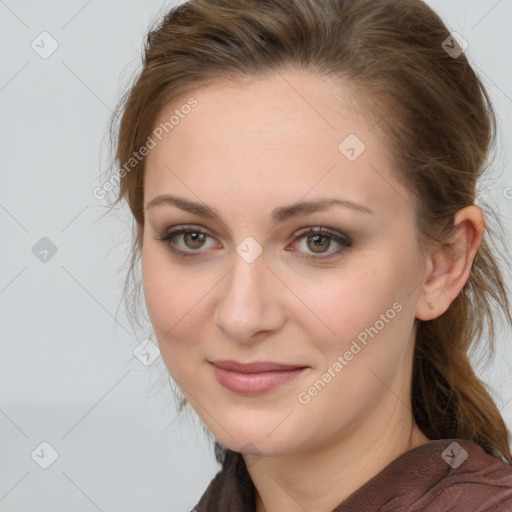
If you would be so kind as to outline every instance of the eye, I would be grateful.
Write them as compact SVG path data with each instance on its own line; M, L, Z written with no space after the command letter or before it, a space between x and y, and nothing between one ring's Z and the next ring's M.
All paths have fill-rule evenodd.
M352 240L347 236L327 228L319 227L314 228L310 227L297 232L294 244L302 245L301 252L306 252L302 258L310 260L318 260L330 258L348 249L352 246ZM335 250L329 251L333 243L339 245ZM296 249L288 249L293 251ZM309 254L306 253L311 251Z
M197 256L201 249L205 248L206 242L210 235L202 229L199 229L194 226L184 226L178 226L165 232L156 238L155 239L164 243L170 251L181 256ZM175 237L180 242L182 242L182 245L174 241Z
M302 245L297 252L304 253L301 258L308 260L319 260L331 258L352 247L352 241L348 236L328 228L320 227L309 227L301 230L295 234L295 238L291 249L287 247L286 250L291 251L297 251L293 245ZM171 252L179 256L190 257L200 256L203 252L202 249L208 248L207 243L208 239L212 237L208 232L195 226L187 225L182 225L169 229L154 239L163 242ZM333 250L329 251L334 242L338 247ZM218 247L218 244L214 243L210 247Z

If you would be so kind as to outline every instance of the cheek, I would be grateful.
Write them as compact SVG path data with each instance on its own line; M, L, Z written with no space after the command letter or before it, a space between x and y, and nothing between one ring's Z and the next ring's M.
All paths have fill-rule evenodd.
M174 366L184 368L190 363L197 360L195 353L201 339L201 330L205 323L205 301L201 301L211 286L205 275L184 266L172 265L169 261L168 255L161 248L148 245L143 250L141 261L144 296L148 312L163 359L170 372L174 374L177 369Z
M142 265L142 277L145 302L154 331L162 350L167 340L172 340L177 330L187 317L187 305L192 302L194 297L190 297L192 286L186 286L183 281L182 274L179 269L174 270L162 248L148 244L143 249L141 261Z
M375 276L361 274L343 282L346 286L330 295L331 303L325 302L320 316L336 334L329 333L321 337L310 335L308 340L316 345L317 353L322 355L318 358L314 374L302 384L298 398L301 405L310 400L311 408L306 409L312 414L316 413L333 428L351 411L356 415L376 403L386 390L403 361L403 357L409 343L412 326L412 316L405 305L395 281L386 279L375 282ZM331 418L326 420L324 412L329 407ZM308 332L312 333L313 321L309 321Z
M409 339L413 318L411 314L411 291L417 278L417 273L411 256L411 265L399 258L396 249L388 248L385 258L383 249L358 257L358 266L351 267L350 272L343 270L337 277L330 274L315 280L314 286L309 280L297 284L304 302L312 307L310 311L301 316L302 328L310 333L310 338L324 355L324 364L332 364L338 356L349 352L346 357L364 361L365 357L361 357L363 353L372 354L372 358L381 357L388 359L387 351L391 350L397 357ZM369 350L371 344L374 348Z
M165 327L165 320L172 309L169 306L172 292L172 288L168 286L168 271L162 263L157 251L147 244L143 244L142 256L141 260L142 266L142 278L145 303L153 326L158 333L161 330Z
M296 289L301 290L300 297L303 303L311 306L308 314L302 317L309 322L311 330L313 322L324 334L324 338L332 340L345 340L354 336L364 328L378 319L380 313L385 313L399 297L398 291L393 288L394 280L387 277L389 272L383 269L375 270L367 270L376 268L372 265L356 267L349 271L343 270L337 275L330 274L314 280L308 279L301 283L296 283Z

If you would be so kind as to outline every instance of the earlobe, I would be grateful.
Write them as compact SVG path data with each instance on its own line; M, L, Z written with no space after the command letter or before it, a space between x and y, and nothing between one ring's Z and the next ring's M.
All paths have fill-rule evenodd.
M422 292L417 305L416 318L425 321L431 320L444 314L466 284L473 265L474 259L482 241L484 232L484 219L482 210L474 204L458 211L454 218L454 232L450 240L443 244L439 244L429 258L431 270L429 275L422 285Z

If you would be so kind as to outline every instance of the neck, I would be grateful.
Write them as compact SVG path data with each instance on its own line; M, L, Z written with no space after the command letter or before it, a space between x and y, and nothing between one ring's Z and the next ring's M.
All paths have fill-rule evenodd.
M313 449L275 457L262 457L255 466L249 468L249 473L256 489L256 512L276 512L284 510L291 512L330 512L360 487L376 475L400 455L409 450L430 441L413 422L411 411L402 405L399 411L395 408L395 416L390 418L377 409L351 432ZM382 409L389 411L389 403L381 405Z

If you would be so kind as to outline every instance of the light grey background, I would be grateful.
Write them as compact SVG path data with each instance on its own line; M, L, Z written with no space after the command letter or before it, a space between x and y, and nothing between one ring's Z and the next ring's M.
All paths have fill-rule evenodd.
M105 215L107 203L94 199L92 192L109 161L105 137L110 115L132 74L138 70L142 41L150 23L177 2L112 0L34 1L0 0L0 135L1 147L0 227L2 232L0 258L0 437L0 512L118 511L177 512L192 508L217 470L211 449L194 418L177 417L160 357L147 367L132 352L143 339L132 331L120 301L130 234L122 216ZM428 2L469 44L468 54L492 95L501 129L493 176L483 184L486 198L500 212L510 240L511 230L512 190L511 154L512 140L512 82L510 58L512 47L512 2L508 0L432 0ZM501 329L498 359L485 371L475 359L479 374L492 386L507 423L512 428L511 332ZM32 248L45 236L58 248L56 254L48 253L46 263L39 260ZM39 35L46 30L59 45L55 52L45 60L31 47L32 41L40 53L51 49L51 39ZM51 462L52 448L59 456L46 470L40 466Z

